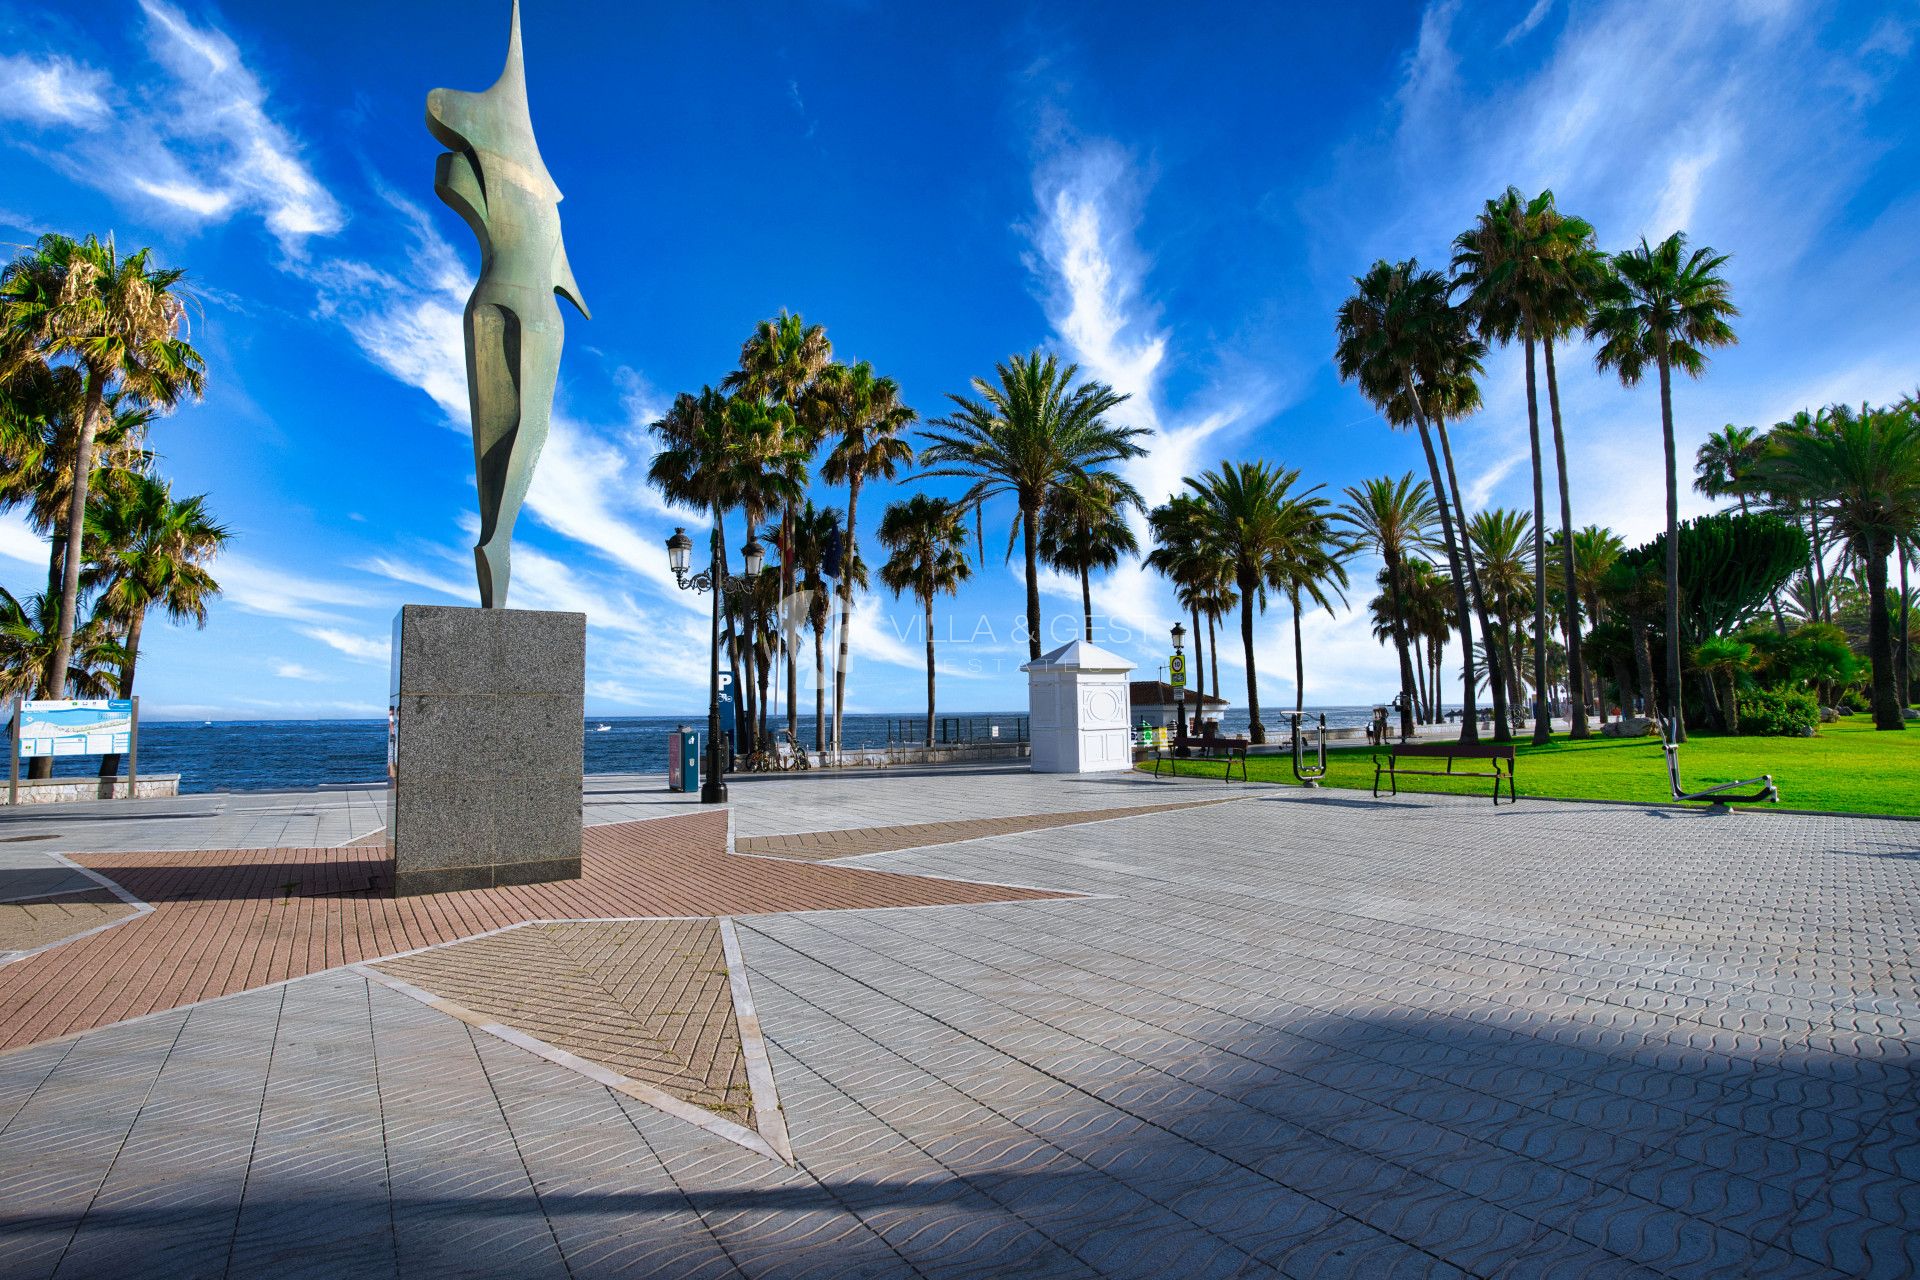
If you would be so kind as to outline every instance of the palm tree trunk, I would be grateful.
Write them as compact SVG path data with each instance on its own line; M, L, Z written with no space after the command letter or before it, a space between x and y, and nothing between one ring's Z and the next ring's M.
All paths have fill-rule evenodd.
M1190 617L1194 647L1193 684L1198 695L1200 708L1204 711L1204 700L1206 696L1206 672L1205 655L1200 626L1200 612L1197 604L1190 606Z
M1264 727L1260 720L1254 651L1253 626L1254 593L1258 583L1248 574L1239 582L1242 604L1241 627L1247 686L1247 695L1250 719L1249 732L1251 743L1262 744L1266 741Z
M1409 649L1404 618L1404 606L1399 555L1384 557L1390 586L1390 617L1391 633L1399 661L1402 692L1400 714L1402 738L1413 737L1415 713L1420 699L1416 691L1413 666Z
M1478 572L1470 549L1466 549L1463 559L1474 618L1478 621L1490 668L1489 682L1493 707L1493 734L1495 742L1507 742L1512 740L1506 691L1502 684L1502 673L1510 664L1496 642ZM1435 419L1449 486L1442 503L1451 498L1465 543L1467 520L1444 419Z
M1570 705L1570 738L1576 740L1589 738L1587 697L1588 681L1579 631L1579 602L1576 587L1569 480L1552 336L1547 334L1543 336L1543 352L1556 465L1562 539L1561 569L1563 596L1562 620L1567 656L1568 701Z
M1427 667L1424 656L1418 665L1410 663L1410 655L1403 654L1403 683L1411 678L1414 684L1414 696L1417 718L1422 722L1426 722L1428 715L1428 694L1425 676ZM1403 719L1403 730L1406 725Z
M1079 573L1083 604L1084 624L1084 637L1088 643L1092 644L1093 615L1090 596L1090 570L1083 565Z
M816 686L815 697L816 709L815 752L825 752L825 695L826 685L824 659L824 616L819 622L813 625Z
M1725 706L1728 731L1733 734L1739 734L1739 715L1737 699L1738 690L1737 673L1730 667L1727 674L1727 700Z
M930 754L934 741L934 724L936 708L935 697L935 639L933 629L933 588L929 581L924 591L927 671L927 709L926 748Z
M837 584L840 596L840 619L837 662L834 677L835 685L832 740L836 761L843 747L843 725L850 628L851 591L851 571L857 555L855 537L856 510L863 477L857 469L848 476L848 502L845 539L842 551L841 576Z
M793 641L796 629L788 623L787 613L795 584L793 558L791 552L794 539L794 508L790 501L783 516L781 554L782 592L782 618L779 633L786 658L787 692L787 725L790 741L797 741L797 709L798 705L797 654Z
M1894 656L1891 619L1886 600L1888 547L1877 537L1867 556L1866 571L1869 599L1869 650L1873 689L1873 711L1876 731L1905 731L1906 725L1896 688L1893 666Z
M1041 611L1038 578L1037 550L1038 538L1038 502L1027 500L1023 495L1021 506L1024 548L1027 624L1029 632L1030 660L1037 660L1041 654L1040 628L1041 624Z
M1897 697L1904 716L1904 709L1911 705L1910 600L1908 581L1908 559L1906 542L1903 538L1897 544L1899 572L1899 601L1896 672L1897 676Z
M1218 615L1215 611L1209 610L1207 614L1207 637L1211 662L1211 674L1212 696L1221 698L1219 674L1219 649L1216 630Z
M1529 326L1525 341L1526 375L1533 497L1533 558L1534 610L1532 643L1533 694L1532 717L1533 724L1532 743L1543 746L1551 737L1550 718L1543 713L1548 695L1546 673L1546 628L1547 624L1544 483L1544 472L1539 423L1534 334Z
M1818 507L1810 502L1808 511L1814 592L1812 621L1831 622L1831 612L1828 604L1824 557L1824 545L1821 533Z
M1438 501L1444 543L1456 597L1457 618L1463 647L1462 662L1463 701L1460 742L1478 742L1476 683L1472 650L1471 617L1462 566L1463 558L1456 536L1445 484L1425 417L1419 414L1416 423ZM1416 406L1419 401L1410 377L1407 386ZM1463 539L1466 531L1462 527L1459 534Z
M1298 717L1304 715L1304 677L1302 629L1300 603L1297 591L1289 591L1289 598L1292 615L1292 626L1294 646L1296 697L1295 715Z
M104 376L91 368L87 370L85 398L80 434L75 446L72 487L67 525L67 553L64 557L57 638L49 673L53 689L42 691L42 696L57 699L66 696L66 676L70 669L77 612L80 573L84 558L84 517L87 505L96 436L103 409Z
M1666 524L1667 530L1666 559L1665 663L1668 698L1675 742L1686 742L1681 676L1679 614L1678 502L1676 448L1672 414L1670 363L1663 348L1658 357L1658 366L1666 476Z

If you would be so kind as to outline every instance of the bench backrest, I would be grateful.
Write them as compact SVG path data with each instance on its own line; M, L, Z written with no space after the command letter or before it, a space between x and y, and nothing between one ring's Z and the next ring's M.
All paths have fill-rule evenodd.
M1434 758L1501 759L1512 763L1515 758L1515 747L1511 744L1416 743L1412 744L1389 744L1389 751L1397 756Z

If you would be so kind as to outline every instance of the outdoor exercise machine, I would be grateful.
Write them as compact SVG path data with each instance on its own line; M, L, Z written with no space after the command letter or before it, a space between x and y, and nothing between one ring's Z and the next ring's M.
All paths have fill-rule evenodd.
M1706 813L1719 815L1731 813L1730 805L1736 803L1779 803L1778 789L1770 773L1758 777L1724 783L1693 792L1686 791L1681 782L1677 754L1678 750L1672 720L1661 718L1663 746L1672 797L1676 802L1696 802L1709 804ZM1747 794L1733 794L1734 790L1759 785L1760 790Z
M1327 770L1327 747L1325 713L1320 713L1318 717L1319 731L1317 739L1317 763L1310 765L1305 762L1300 727L1301 715L1295 712L1291 717L1293 754L1292 767L1294 775L1306 788L1319 788Z

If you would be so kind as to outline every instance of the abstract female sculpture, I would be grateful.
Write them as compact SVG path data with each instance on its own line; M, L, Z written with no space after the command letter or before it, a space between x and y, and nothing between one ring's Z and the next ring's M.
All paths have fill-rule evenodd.
M519 5L515 0L507 62L499 79L483 93L435 88L427 99L427 128L448 151L437 159L435 193L462 216L478 240L483 255L479 279L464 313L465 348L481 522L475 553L482 608L505 607L509 583L511 534L548 431L565 327L554 295L562 295L590 319L563 247L557 205L563 197L543 164L533 135L526 94Z

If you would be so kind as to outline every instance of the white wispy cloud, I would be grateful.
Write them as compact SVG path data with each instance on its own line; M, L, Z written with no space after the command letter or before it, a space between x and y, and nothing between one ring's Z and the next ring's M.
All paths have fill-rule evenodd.
M359 586L310 578L259 562L248 555L228 551L219 558L217 574L223 601L251 614L308 622L336 622L341 619L340 609L366 608L378 603L377 597Z
M311 682L324 682L330 679L326 675L295 662L281 661L275 663L273 668L276 678Z
M32 565L45 567L49 556L48 542L29 525L23 511L15 509L0 512L0 556Z
M38 58L26 54L0 54L0 119L11 119L37 125L67 125L89 130L102 124L110 115L111 76L104 71L57 54Z
M386 665L391 661L392 646L391 637L374 636L327 627L301 627L301 633L339 652L356 661L371 664Z

